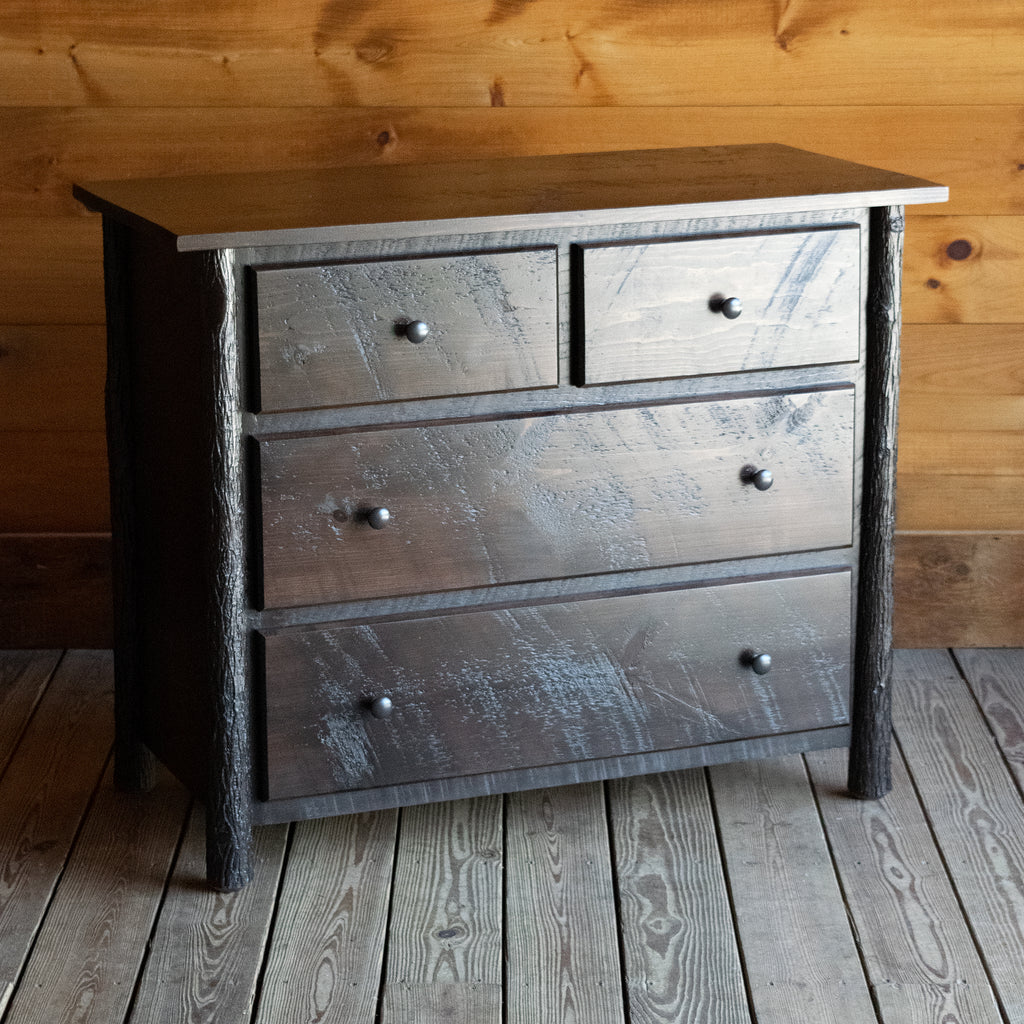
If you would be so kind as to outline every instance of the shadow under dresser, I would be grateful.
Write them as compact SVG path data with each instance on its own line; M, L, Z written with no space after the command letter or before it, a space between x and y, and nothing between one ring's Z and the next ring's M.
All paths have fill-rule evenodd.
M103 215L108 325L108 423L115 561L117 774L121 786L146 787L158 757L206 803L209 883L230 890L249 880L252 825L849 745L851 793L876 798L888 788L893 503L903 205L945 200L946 189L925 181L771 144L113 182L76 186L76 196Z

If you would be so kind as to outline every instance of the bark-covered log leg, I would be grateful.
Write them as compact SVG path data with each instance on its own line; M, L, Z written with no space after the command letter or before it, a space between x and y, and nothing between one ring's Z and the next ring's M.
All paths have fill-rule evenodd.
M872 210L870 275L867 324L865 453L857 632L848 787L853 796L872 799L881 797L891 789L891 706L893 559L902 259L904 221L902 206Z

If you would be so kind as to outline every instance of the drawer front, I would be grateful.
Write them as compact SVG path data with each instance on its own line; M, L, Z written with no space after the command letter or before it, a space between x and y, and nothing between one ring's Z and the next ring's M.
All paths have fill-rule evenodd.
M264 606L279 607L444 590L849 545L852 534L854 438L854 390L847 389L490 421L269 440L260 443ZM760 490L751 482L750 469L768 469L775 477L770 489ZM387 525L374 518L378 509L389 510Z
M265 637L267 791L274 799L587 760L830 727L847 723L850 680L851 602L849 573L840 573L760 581L361 625L285 631ZM390 716L379 720L371 712L373 701L386 696L393 702ZM749 653L770 655L770 671L758 675L750 666Z
M558 383L556 250L546 249L428 258L256 269L255 273L261 406L265 412L552 386ZM429 332L422 338L407 327L414 322L426 324Z
M837 229L712 238L647 244L582 247L580 251L582 301L576 343L582 346L583 383L589 384L745 371L858 360L859 354L860 300L860 231L856 226ZM742 311L732 319L721 300L739 298Z

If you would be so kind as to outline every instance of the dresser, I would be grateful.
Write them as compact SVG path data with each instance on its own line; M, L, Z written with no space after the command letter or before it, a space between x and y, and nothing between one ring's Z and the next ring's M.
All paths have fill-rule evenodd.
M108 333L108 424L115 565L117 777L120 785L145 789L159 759L206 803L209 883L234 890L250 878L251 828L262 824L849 745L851 793L874 798L888 789L892 538L903 206L945 200L947 190L930 182L771 144L83 184L75 195L103 217Z

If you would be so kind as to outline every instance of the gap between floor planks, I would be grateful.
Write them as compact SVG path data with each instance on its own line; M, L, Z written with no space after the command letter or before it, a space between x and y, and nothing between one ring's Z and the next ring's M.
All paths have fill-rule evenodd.
M845 754L837 751L318 821L259 830L256 879L240 894L215 894L203 887L203 814L165 774L155 794L121 795L109 783L111 657L102 651L0 654L0 1007L5 1024L29 1022L330 1021L623 1024L881 1021L885 1024L1010 1024L1024 1018L1024 652L1017 651L897 652L894 792L882 802L854 802L843 794Z

